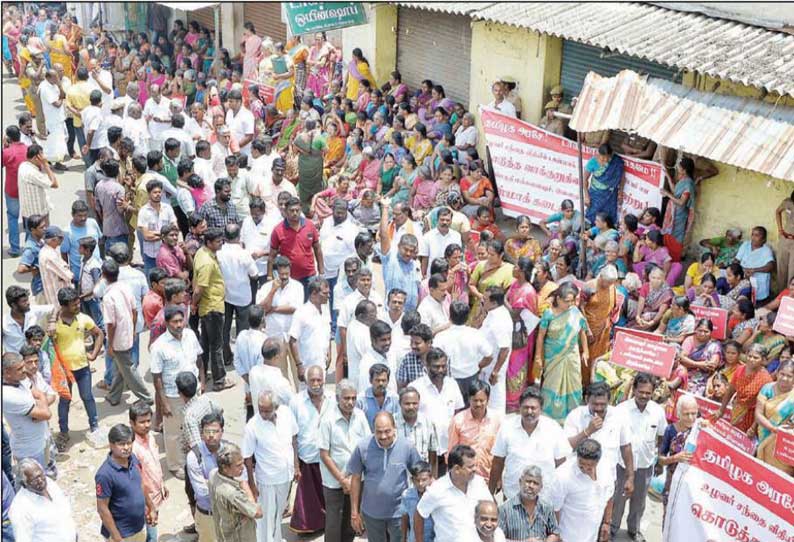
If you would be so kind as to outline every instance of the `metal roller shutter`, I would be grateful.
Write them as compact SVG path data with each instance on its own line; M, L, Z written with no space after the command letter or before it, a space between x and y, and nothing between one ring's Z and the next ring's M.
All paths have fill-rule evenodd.
M400 7L398 13L397 68L401 73L403 81L413 89L418 88L422 80L430 79L435 83L443 86L448 98L468 104L469 98L470 66L471 56L471 21L469 17L416 9Z
M565 39L563 43L562 68L561 83L564 88L566 101L570 101L572 97L578 95L583 85L584 79L589 71L594 71L602 76L611 77L625 69L630 69L636 72L649 74L653 77L674 81L680 83L681 75L676 69L635 57L612 53L600 48Z
M249 21L253 23L256 30L257 35L270 37L274 42L285 41L287 37L287 29L281 18L281 2L246 2L244 5L244 21Z
M196 21L203 27L213 30L215 29L214 12L214 7L207 7L197 10L188 12L187 17L187 22Z

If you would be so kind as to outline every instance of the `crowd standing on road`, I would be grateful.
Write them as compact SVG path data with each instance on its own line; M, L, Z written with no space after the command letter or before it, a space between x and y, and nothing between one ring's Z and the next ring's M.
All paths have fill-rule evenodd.
M2 363L4 540L76 540L70 504L57 483L57 456L70 442L69 410L75 388L88 413L88 439L110 450L94 477L103 537L114 542L158 540L158 509L169 496L164 477L183 479L194 523L184 527L201 541L278 542L285 514L293 531L345 542L365 532L370 541L606 541L616 536L628 506L628 536L642 542L642 518L649 490L666 499L674 467L692 458L684 443L699 426L697 397L712 399L756 445L756 456L791 476L793 469L774 458L776 432L794 424L794 364L789 339L771 329L782 298L794 296L794 272L787 262L794 231L789 198L776 211L782 241L777 262L763 227L689 243L697 185L707 175L690 156L677 159L665 189L666 208L619 216L624 163L608 142L608 134L585 134L599 152L588 164L585 216L569 201L538 225L521 215L510 232L498 225L498 193L479 153L474 116L430 79L410 89L396 70L379 86L360 48L348 59L321 33L276 44L246 22L240 56L214 50L213 31L177 20L171 30L113 36L98 27L81 29L70 15L42 9L28 14L9 7L3 14L4 64L23 90L27 111L3 131L8 253L29 285L6 288ZM609 363L616 325L657 334L679 350L670 379L661 379ZM247 420L239 443L224 439L224 414L212 395L234 387ZM83 162L86 194L66 202L57 177L69 160ZM515 117L521 110L512 79L494 82L492 108ZM96 402L100 393L109 405L129 404L129 422L101 431ZM727 341L714 339L712 322L692 315L696 305L730 310ZM541 125L565 135L563 88L554 87ZM56 225L49 218L54 203L71 205L71 223ZM621 152L651 157L656 145L628 140ZM142 345L148 345L153 386L146 384L138 367ZM593 265L581 281L574 274L584 256ZM704 252L684 269L683 257L700 248ZM57 400L58 429L50 425Z

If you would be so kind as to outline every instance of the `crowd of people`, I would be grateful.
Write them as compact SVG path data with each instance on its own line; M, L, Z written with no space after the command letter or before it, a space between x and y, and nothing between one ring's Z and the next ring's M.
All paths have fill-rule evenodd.
M199 541L279 541L285 514L293 531L347 542L366 531L368 540L607 541L616 536L626 514L630 539L642 542L641 524L649 491L666 501L673 470L693 456L685 444L695 430L725 415L756 444L756 457L792 476L794 468L774 458L776 433L794 425L794 364L789 340L772 329L782 298L794 296L792 198L776 210L781 242L776 261L764 227L690 243L697 184L709 175L692 157L679 157L666 181L666 208L619 216L624 162L609 144L610 134L586 134L599 153L587 165L586 214L567 199L558 211L535 225L527 216L499 222L498 193L479 153L474 115L429 79L410 89L396 70L379 86L360 48L347 63L322 33L275 44L246 21L239 55L214 50L213 31L177 20L171 30L113 36L98 27L82 30L70 15L42 9L24 14L9 7L2 16L5 69L18 78L28 110L6 128L2 154L9 252L28 287L8 285L3 326L3 540L76 540L70 504L58 484L58 453L70 447L69 412L75 386L88 416L87 439L110 450L95 472L97 508L105 540L157 541L158 510L169 495L165 479L182 479ZM671 375L666 380L609 363L617 326L655 333L679 349ZM224 414L216 394L232 387L246 421L239 443L224 439ZM83 161L85 191L69 203L58 179L70 159ZM492 108L516 117L521 109L510 77L494 83ZM563 88L554 87L541 124L565 134ZM111 406L129 403L129 423L101 429L96 394ZM730 310L726 341L715 338L713 322L692 315L696 305ZM657 150L652 142L626 140L622 153L650 158ZM71 222L55 225L49 216L54 203L71 205ZM698 417L698 396L720 403L716 415ZM147 348L153 387L143 380L141 348ZM50 429L56 400L58 429Z

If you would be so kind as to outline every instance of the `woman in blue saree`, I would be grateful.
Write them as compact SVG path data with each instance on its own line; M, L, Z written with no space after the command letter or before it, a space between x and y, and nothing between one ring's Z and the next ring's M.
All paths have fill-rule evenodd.
M618 155L614 153L610 145L606 143L600 146L597 154L587 162L585 169L590 173L586 181L587 189L585 193L586 217L590 223L594 223L596 213L605 212L611 218L613 223L618 223L618 201L622 191L624 176L624 162Z

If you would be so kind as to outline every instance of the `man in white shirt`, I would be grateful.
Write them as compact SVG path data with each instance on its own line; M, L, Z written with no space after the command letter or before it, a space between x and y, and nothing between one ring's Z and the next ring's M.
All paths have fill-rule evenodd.
M232 134L239 143L240 153L247 156L251 155L251 142L254 138L255 124L255 120L252 112L243 106L242 97L242 93L238 90L233 90L228 94L229 108L227 112L225 122L229 127Z
M508 116L515 118L517 118L517 113L514 105L505 98L507 93L503 83L499 81L493 83L492 88L492 92L495 99L487 105L488 108Z
M103 115L109 115L110 111L111 103L113 99L113 77L110 71L105 67L109 67L109 64L104 64L100 67L96 59L90 60L90 69L88 82L91 87L101 92L102 96L102 103L101 107Z
M298 455L298 426L292 413L287 405L281 404L273 392L263 392L258 398L258 414L246 423L241 448L248 476L248 482L254 496L258 501L264 514L257 522L257 542L278 542L282 541L281 530L281 523L292 481L300 479ZM257 462L254 469L254 457Z
M150 150L162 150L164 141L163 132L167 130L170 126L171 116L169 100L162 97L160 86L156 84L150 86L149 97L144 105L143 114L148 123L150 138L149 144Z
M288 380L283 376L280 366L282 358L286 355L281 343L268 337L261 346L261 355L262 363L250 368L248 374L248 382L252 403L263 391L272 391L283 404L288 404L294 396L294 391Z
M250 199L249 206L249 216L244 217L241 228L241 239L243 247L247 250L255 262L258 270L258 277L252 282L253 292L257 292L267 281L267 266L270 247L270 238L273 230L278 223L282 219L280 215L267 212L265 203L259 196L255 196Z
M359 377L361 361L369 352L371 348L370 328L377 320L377 310L375 304L368 300L361 300L356 307L353 318L347 328L346 357L347 371L344 364L337 358L336 371L336 377L337 381L345 376L354 382L361 390Z
M16 540L41 541L72 541L77 539L77 532L70 501L54 480L46 476L40 464L35 459L27 458L22 460L16 465L20 475L17 479L20 486L8 510L8 517L16 535Z
M228 126L222 125L216 128L216 140L211 147L211 154L212 170L216 178L222 177L226 177L226 166L225 161L227 157L233 155L231 148L231 132Z
M507 363L511 353L513 323L511 315L504 305L505 294L504 289L498 286L492 286L486 289L483 307L487 313L480 329L493 349L491 355L491 362L483 371L482 375L491 385L492 391L489 401L489 405L493 410L502 414L506 412L506 385Z
M337 320L337 326L339 342L337 346L337 360L341 357L344 361L344 356L346 352L347 327L352 319L355 311L355 308L362 299L367 299L376 304L376 311L382 310L383 304L383 299L380 293L372 288L372 271L366 268L362 268L358 270L356 278L356 290L349 294L339 303L340 311Z
M231 185L231 201L234 205L236 209L238 217L243 218L249 216L250 212L249 205L251 198L257 195L258 191L258 183L249 175L247 170L241 169L238 162L237 156L232 155L226 157L224 161L226 169L226 176L229 180Z
M200 359L203 351L193 330L186 326L187 319L182 307L173 305L164 308L164 319L167 330L154 341L150 350L151 370L155 391L155 398L163 417L163 433L167 468L178 477L183 475L185 456L181 441L184 403L180 397L176 383L176 376L182 372L190 372L199 378L202 392L206 381L204 366Z
M224 362L227 366L233 364L233 357L231 345L231 333L232 317L236 322L236 329L237 333L248 328L248 310L252 302L252 294L250 284L250 279L258 277L258 270L254 261L249 252L244 249L240 242L240 226L234 223L225 225L224 232L225 243L217 253L217 257L225 285L225 310L223 336L224 346Z
M489 488L495 493L500 483L506 499L511 499L520 493L519 480L525 468L533 465L541 469L545 482L542 496L547 497L557 467L563 463L572 451L563 430L558 423L542 414L543 397L538 386L530 386L524 390L519 400L520 416L512 416L504 420L500 427L492 450L493 460L490 473Z
M634 489L630 498L627 526L629 537L633 540L644 540L640 528L648 490L657 459L657 453L667 426L664 409L658 404L651 400L655 386L653 377L646 373L637 373L632 384L633 398L622 402L615 409L621 411L626 417L631 430L634 473ZM626 469L621 457L617 467L617 477L613 499L611 534L613 538L617 535L622 520L626 502L629 498L623 491L626 475Z
M275 260L274 265L276 277L272 280L264 284L257 294L256 303L264 308L266 316L266 324L265 331L267 336L281 341L287 345L288 335L295 312L303 305L303 288L301 283L290 277L291 264L285 256L278 256Z
M599 540L609 540L609 532L610 526L607 511L614 487L610 480L604 480L600 475L600 460L603 460L601 445L594 439L586 438L576 446L576 457L562 465L556 472L556 476L550 491L550 501L559 518L559 524L562 541L595 542Z
M138 85L134 84L128 84L126 88L126 94L118 98L123 104L123 117L126 121L127 117L128 119L129 111L128 109L130 104L138 102L139 93L139 89Z
M67 168L60 162L67 153L67 137L66 116L64 104L65 96L65 90L61 88L60 79L55 69L47 70L44 81L40 83L38 91L42 107L42 113L47 131L47 138L42 141L45 157L52 162L55 162L53 169L63 171Z
M272 168L274 160L279 157L279 154L273 150L272 139L269 135L262 135L251 143L250 175L257 182L259 195L264 196L272 185Z
M329 295L329 289L327 281L320 277L315 277L309 280L307 288L309 299L295 312L288 334L290 347L294 362L294 369L297 373L297 378L302 382L305 368L312 365L327 367L329 362L330 332L330 316L327 306Z
M172 114L170 125L171 126L163 131L161 137L163 141L172 138L180 142L180 157L187 157L192 159L195 155L195 146L192 138L185 129L185 117L180 113ZM157 149L164 151L164 149Z
M428 280L429 295L425 296L420 303L417 310L421 316L421 321L429 326L433 332L434 336L450 327L449 314L451 298L447 292L448 283L444 276L439 273L430 276Z
M437 224L435 228L424 234L421 241L418 254L420 259L422 275L426 277L430 262L437 258L444 258L445 248L453 243L463 247L461 234L451 228L452 220L452 210L446 207L442 207L438 212Z
M389 225L388 229L392 236L392 246L398 246L400 240L404 234L409 233L413 235L417 238L420 247L422 246L423 230L422 223L413 221L410 217L411 215L411 207L406 203L396 203L392 210L392 220Z
M337 197L332 204L332 216L324 219L319 232L325 270L324 276L329 283L329 287L333 290L337 280L340 268L345 258L355 253L355 239L360 230L350 218L347 207L347 201Z
M260 187L262 197L268 206L268 210L277 213L281 212L278 205L278 197L282 192L286 192L294 197L298 197L295 185L284 177L286 169L286 162L283 158L277 157L273 162L270 176L271 178L271 183L263 188Z
M583 440L591 438L597 441L601 447L601 458L598 464L599 479L614 485L617 475L616 469L621 457L625 470L625 481L622 489L627 496L632 494L634 483L634 468L632 446L632 433L635 429L630 426L625 411L609 406L610 396L610 388L606 382L594 382L585 389L584 395L585 405L578 407L569 413L565 421L564 430L572 448L576 449Z
M468 405L469 386L474 380L478 379L480 370L490 364L492 360L492 348L481 331L477 329L466 325L470 311L468 304L460 301L454 301L449 307L450 321L450 327L434 336L433 342L435 346L443 350L448 357L451 376L456 380L463 396L466 409Z
M141 250L144 267L144 273L148 276L148 272L156 266L156 259L162 244L162 230L165 225L177 225L177 220L172 205L162 204L163 183L155 178L147 182L145 186L148 194L148 201L139 211L137 220L138 232L143 240Z
M143 115L143 111L139 103L133 102L128 105L127 110L127 116L124 120L123 135L130 138L133 142L136 150L148 150L151 148L149 143L150 137L148 125Z
M499 511L496 503L492 500L482 500L475 506L475 525L477 537L473 540L483 542L505 542L505 534L498 525L499 521Z
M396 373L398 366L398 361L390 351L391 343L391 328L383 321L377 320L369 326L370 347L366 354L361 358L358 370L358 385L359 389L365 390L371 381L369 371L372 366L379 363L385 365L389 368L389 372L388 391L396 395L397 391L396 378ZM356 376L351 374L350 378Z
M434 425L438 436L439 444L438 454L439 458L439 474L444 474L446 466L441 458L447 451L447 446L449 438L449 425L456 411L463 409L464 405L463 399L456 381L448 376L448 360L446 354L438 348L432 347L428 352L426 358L427 374L408 384L420 393L420 412L427 416Z
M267 337L262 329L265 317L264 310L259 305L251 305L248 311L248 328L238 332L235 344L234 367L240 377L245 381L245 396L244 403L246 411L246 421L253 417L254 411L250 393L249 374L252 368L263 364L262 347Z
M315 365L306 369L306 388L291 400L289 405L298 425L298 454L301 477L297 485L295 501L303 503L303 507L294 506L289 528L299 533L315 532L323 529L325 525L322 478L320 466L319 442L320 421L336 407L333 394L325 389L325 371L320 367Z
M204 181L205 187L213 187L217 176L213 170L211 144L205 140L199 140L195 146L196 157L193 163L194 167L193 171Z
M484 480L476 474L476 452L468 445L457 445L448 455L447 462L449 466L448 472L428 487L418 504L416 509L414 534L415 540L423 540L425 532L425 520L432 518L436 541L451 542L461 539L461 533L470 533L475 531L475 508L480 501L494 501Z
M86 140L85 144L81 150L84 156L89 155L90 164L97 160L99 149L108 146L107 133L102 111L100 107L102 102L102 92L95 90L89 95L90 105L83 109L81 114Z

